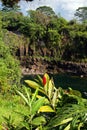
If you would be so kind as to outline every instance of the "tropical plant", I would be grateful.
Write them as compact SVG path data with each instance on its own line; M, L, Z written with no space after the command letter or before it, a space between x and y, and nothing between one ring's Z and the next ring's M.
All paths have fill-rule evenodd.
M55 112L54 116L50 115L48 123L44 127L45 130L51 130L49 129L57 130L55 129L62 130L78 130L85 129L87 124L86 125L87 113L87 100L82 98L81 93L79 91L75 90L73 90L70 88L67 90L62 90L62 88L55 88L55 86L52 79L49 78L48 74L45 74L43 78L43 80L39 75L39 80L32 81L30 80L25 80L26 83L32 88L37 89L37 87L39 91L47 98L49 102L48 103L53 109ZM39 109L45 108L45 107L41 106L43 107ZM43 110L42 111L43 113Z
M38 79L35 79L35 81L29 80L25 80L25 81L31 88L38 89L39 93L40 91L40 96L44 96L43 95L45 96L47 100L46 99L47 102L53 109L55 111L58 101L59 101L58 98L61 98L62 93L62 89L59 88L59 89L56 88L54 84L54 83L52 78L51 80L49 76L46 72L43 77L42 79L38 74Z
M30 130L38 128L42 125L46 123L46 119L38 113L40 108L41 108L41 105L42 107L45 101L45 97L42 97L38 99L37 100L38 90L37 88L33 95L32 94L28 88L24 88L25 92L25 94L24 94L19 91L17 91L17 92L25 102L28 108L28 112L29 112L26 116L25 112L24 115L20 113L22 115L23 119L22 123L20 125L21 128L20 129L24 128L25 129L26 127L26 130Z

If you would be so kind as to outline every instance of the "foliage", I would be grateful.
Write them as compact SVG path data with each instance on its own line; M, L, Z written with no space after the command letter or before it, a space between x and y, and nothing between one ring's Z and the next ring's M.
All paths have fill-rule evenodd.
M9 50L11 54L12 55L16 58L17 58L16 55L18 55L17 52L20 46L26 45L25 46L29 44L29 39L25 37L23 36L25 35L18 35L10 31L6 31L6 33L5 31L2 37L3 40L5 44L9 46ZM21 56L20 52L19 55Z
M18 29L18 25L20 20L22 16L22 14L18 12L11 11L7 12L6 10L6 12L2 11L2 16L3 14L2 20L3 24L2 22L2 27L5 28L7 28L9 30L17 30Z
M56 116L54 113L54 117L51 117L50 115L50 119L47 125L43 127L47 130L54 129L64 130L68 129L66 130L76 129L80 130L81 128L85 129L86 127L86 121L87 117L86 112L87 114L87 108L86 99L84 99L81 97L81 93L75 90L72 90L70 87L69 90L65 90L65 91L59 88L60 89L53 90L55 89L54 85L51 78L51 80L50 80L48 75L46 73L43 78L42 80L40 76L39 78L38 76L39 80L32 81L28 80L25 81L30 87L36 89L38 88L39 91L44 94L50 103L50 105L54 108L52 109L56 110ZM44 87L43 89L41 86L41 85ZM43 106L42 108L44 108Z
M43 26L47 26L50 20L50 17L49 17L40 11L36 10L38 11L30 10L28 12L28 17L29 15L32 21L33 22L39 24Z
M1 0L3 4L4 5L10 8L12 8L21 0ZM24 0L27 1L34 1L32 0Z
M21 72L20 74L19 63L16 59L12 58L14 57L10 54L10 50L9 47L5 45L1 39L0 40L0 87L1 91L4 91L2 92L9 90L12 85L14 85L14 81L16 86L17 85L20 84Z
M43 106L45 99L46 98L42 97L38 99L37 98L38 90L37 88L35 92L32 96L32 93L26 88L25 87L26 96L20 92L18 90L17 92L21 97L22 98L23 98L25 102L28 107L29 114L27 115L26 116L24 112L23 119L24 119L22 123L22 126L20 127L25 128L28 130L30 129L31 130L37 128L39 128L39 126L46 123L46 121L44 117L38 114L38 112L41 106Z
M4 34L6 34L7 29L9 32L10 30L8 40L11 35L12 37L12 33L16 33L13 35L18 35L18 38L20 35L24 35L25 38L29 39L29 51L33 51L30 53L28 55L29 57L32 52L32 56L32 57L37 56L44 56L44 58L49 56L50 54L50 59L65 60L72 60L77 61L79 60L86 59L87 55L86 48L87 48L86 41L86 34L87 28L86 21L85 21L82 23L80 23L75 20L74 19L68 22L63 18L59 16L51 15L46 15L46 13L51 13L51 8L42 6L44 7L40 7L34 11L35 10L29 10L27 16L23 16L23 14L18 12L11 11L7 12L2 11L1 13L3 14L2 17L2 29L5 29ZM11 48L13 44L13 47L12 52L15 48L16 50L16 41L15 43L13 42L17 39L15 37L12 43L12 40L10 45L9 43L9 47ZM25 42L21 44L25 46L26 42ZM4 39L5 39L6 35L3 35Z
M44 94L47 99L46 102L47 100L48 104L50 104L54 110L55 111L57 103L58 103L58 100L57 99L59 95L60 97L59 93L60 95L60 91L61 91L62 94L62 91L61 90L58 90L55 88L52 78L51 80L47 74L45 74L42 81L41 77L38 76L38 80L34 81L29 80L25 80L26 83L31 87L35 89L39 88L37 89L43 94Z
M27 114L25 111L24 113L20 112L19 115L21 115L22 119L22 121L18 125L13 123L12 117L6 118L4 119L6 120L5 127L9 129L20 130L24 129L29 130L37 129L42 130L50 130L50 129L54 130L58 129L59 130L83 130L81 129L85 130L87 125L87 121L86 123L87 117L87 99L83 99L80 92L76 90L71 90L73 89L69 88L66 90L61 89L63 88L58 88L58 90L55 86L52 77L51 80L49 76L46 72L43 77L42 77L38 75L35 79L34 81L30 80L25 80L25 81L29 86L31 88L26 88L25 86L21 92L17 90L16 91L21 98L22 99L24 100L25 106L26 107L28 111ZM33 88L35 91L35 92L32 90Z
M75 15L79 20L83 22L87 20L87 7L79 7L76 11Z
M2 35L2 12L0 10L0 39Z
M45 6L44 6L37 8L36 11L40 11L41 13L51 17L51 16L55 16L55 12L53 11L51 7Z
M72 130L76 129L75 130L85 129L87 124L86 125L87 114L86 116L87 110L87 106L80 104L81 105L73 104L66 104L68 105L64 105L63 108L59 108L58 112L57 110L58 114L59 115L57 115L51 119L51 120L48 125L48 128L46 129L56 128L60 130L62 127L62 130L66 130L65 129L69 130L74 129Z

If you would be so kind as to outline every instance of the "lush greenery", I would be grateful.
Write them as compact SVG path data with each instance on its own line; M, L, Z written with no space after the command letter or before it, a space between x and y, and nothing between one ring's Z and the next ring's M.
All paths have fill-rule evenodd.
M11 53L11 51L10 47L6 44L5 44L3 40L3 36L4 32L3 29L0 29L1 33L0 31L0 91L2 92L6 92L14 88L14 86L19 85L20 83L21 73L19 63L14 57ZM0 18L0 28L2 28L2 22Z
M71 60L75 61L76 60L78 61L84 59L86 60L87 56L87 42L86 44L87 38L87 28L86 13L86 8L82 8L85 10L81 13L83 13L83 15L80 15L80 10L81 8L77 10L75 15L78 17L81 17L82 22L77 22L79 21L72 19L74 20L68 21L63 18L64 17L58 16L57 16L53 10L50 7L44 6L36 9L36 11L32 10L30 10L26 13L28 14L27 16L23 16L23 15L19 10L18 8L13 9L15 10L9 9L2 9L1 13L2 17L2 29L5 29L3 39L6 44L8 42L6 41L11 41L10 44L10 48L13 48L13 50L17 48L20 48L20 45L23 46L28 49L27 55L29 56L38 57L50 57L50 60L54 59L57 60ZM19 43L18 37L25 37L21 40L23 41ZM24 52L22 51L23 54L18 54L18 56L20 55L24 56L26 52L24 49ZM14 40L10 40L13 39L14 37ZM25 46L27 45L28 47ZM83 18L84 16L84 20ZM8 39L7 38L8 35ZM15 41L15 45L14 43Z
M87 121L86 123L87 117L87 99L82 98L81 94L80 92L76 90L72 90L71 88L66 89L68 90L64 90L61 88L56 88L52 78L50 78L48 74L44 74L43 78L38 75L36 79L32 80L25 80L25 82L30 86L24 87L23 86L23 90L20 91L16 90L17 95L13 95L9 103L5 103L5 108L3 108L8 110L9 107L10 112L8 112L8 116L5 114L3 118L4 118L5 121L0 127L4 129L17 130L23 130L21 129L30 130L36 129L43 130L50 130L50 129L54 130L58 129L59 130L85 130L87 127ZM20 111L20 106L21 108L22 106L21 110L23 110L24 111ZM5 102L3 99L3 103ZM13 113L12 110L13 111L15 112ZM13 114L12 114L11 114L12 111ZM19 102L19 106L18 104ZM19 117L19 121L18 119Z
M27 59L27 57L32 59L36 58L40 59L40 58L48 60L48 59L53 60L64 60L79 61L84 60L82 61L87 61L87 14L86 16L87 9L86 7L77 9L75 15L79 18L80 22L75 19L70 21L66 20L60 16L57 16L51 8L46 6L40 7L35 10L30 10L27 12L27 16L25 16L20 12L19 7L15 4L19 1L14 1L10 0L6 1L3 0L3 4L5 5L0 12L0 100L1 104L0 111L0 129L11 130L51 130L49 129L56 130L87 130L87 99L84 99L79 91L69 88L65 90L55 85L52 78L51 79L47 73L43 77L37 76L38 78L33 81L31 80L25 80L26 85L22 86L20 83L21 78L20 61L22 61L24 57Z

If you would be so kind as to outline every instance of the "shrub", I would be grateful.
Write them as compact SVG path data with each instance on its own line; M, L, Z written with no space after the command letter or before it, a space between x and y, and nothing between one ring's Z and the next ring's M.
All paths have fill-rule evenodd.
M19 85L20 83L21 73L19 65L19 62L15 59L14 58L10 53L9 47L5 45L1 39L0 40L0 87L1 91L5 91L4 92L8 90L9 90L12 85Z

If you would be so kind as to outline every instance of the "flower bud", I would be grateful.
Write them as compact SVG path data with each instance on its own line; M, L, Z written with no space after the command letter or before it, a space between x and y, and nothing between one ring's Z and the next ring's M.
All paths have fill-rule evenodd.
M44 75L43 80L43 85L47 84L46 83L46 77Z

